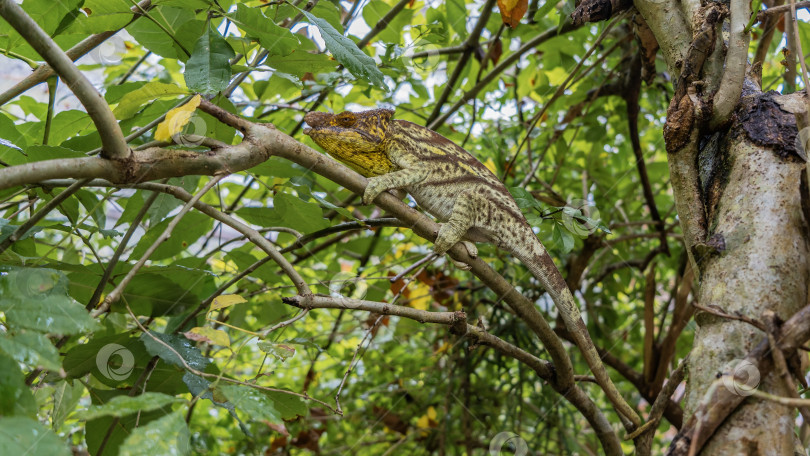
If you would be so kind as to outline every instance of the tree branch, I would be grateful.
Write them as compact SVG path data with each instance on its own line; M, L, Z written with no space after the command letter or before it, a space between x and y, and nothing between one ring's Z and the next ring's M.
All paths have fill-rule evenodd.
M0 106L33 87L45 81L54 74L53 68L49 64L44 64L39 66L28 76L0 95ZM93 35L83 40L64 53L73 61L78 59L120 31L121 29L111 31L107 31ZM143 0L131 8L133 16L128 25L141 16L140 9L147 10L152 7L151 0Z
M685 455L689 452L690 446L694 445L698 452L730 414L748 397L740 394L733 388L718 387L710 389L702 403L673 440L666 454L671 456L680 455ZM810 338L810 304L801 309L782 325L780 336L776 340L781 350L790 353L797 349ZM771 348L769 340L766 336L744 359L741 363L750 363L750 367L756 369L762 379L767 377L773 369L773 361L770 355ZM741 377L733 380L742 384L746 384L749 369L738 369L734 372Z
M271 257L291 280L296 288L299 294L307 294L311 293L306 282L283 255L276 250L275 246L261 235L258 231L228 215L207 204L198 201L192 206L202 213L232 228L242 234ZM95 186L129 188L135 188L166 193L186 202L190 201L194 197L181 187L163 184L151 183L129 184L115 184L101 180L95 180L88 183L87 186ZM42 181L42 186L61 186L70 185L73 181L67 180Z
M606 452L610 454L621 454L616 435L602 413L576 385L574 381L572 364L561 342L532 302L522 295L505 279L480 258L470 258L465 247L457 244L449 250L450 256L471 266L471 272L508 304L537 336L547 349L556 369L557 382L553 384L554 388L579 409L595 429ZM206 101L202 101L199 108L232 126L243 125L250 141L266 153L290 160L358 194L362 194L367 184L367 179L327 156L319 153L277 130L271 125L250 123ZM430 241L434 241L438 233L439 225L427 216L406 205L392 194L384 192L375 199L375 204L410 226L414 233Z
M738 104L742 90L747 64L748 47L750 36L745 30L750 14L750 4L748 0L731 0L730 7L730 32L725 62L725 69L718 89L713 98L713 112L709 127L713 129L728 122L732 112Z
M562 35L579 28L568 22L561 27L553 27L538 35L521 46L518 50L506 57L486 75L471 89L463 94L463 96L453 104L449 110L428 124L428 128L434 130L446 122L448 118L469 101L477 96L480 91L493 81L504 71L516 62L527 52L538 46L549 39Z
M120 128L112 112L104 99L55 42L13 0L0 0L0 15L53 67L56 72L66 83L84 106L99 132L104 149L105 158L123 159L129 156L130 150L125 141Z
M38 222L53 210L66 199L77 191L90 180L88 178L84 180L75 182L66 189L52 199L20 226L6 239L0 245L0 253L4 252L10 245L19 240Z
M453 72L446 82L444 89L436 101L433 110L425 123L429 124L439 116L441 109L447 101L464 69L475 48L475 44L480 41L480 36L485 26L493 8L495 0L487 0L473 29L463 44L464 50L459 60L455 63L455 67ZM485 59L481 64L482 68L487 64Z
M102 303L93 313L94 318L108 310L111 304L117 302L126 287L158 247L169 238L172 232L177 225L206 192L222 179L225 175L220 175L206 183L201 190L196 193L181 209L155 241L149 246L135 265L130 269L126 275L113 290L107 295Z

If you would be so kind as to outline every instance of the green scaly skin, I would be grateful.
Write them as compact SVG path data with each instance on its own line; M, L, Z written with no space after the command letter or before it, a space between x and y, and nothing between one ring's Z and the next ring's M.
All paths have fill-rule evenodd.
M310 112L304 119L309 126L304 132L332 156L369 178L362 200L368 205L382 192L394 189L405 189L422 208L443 222L433 248L437 254L443 254L458 242L462 242L472 257L477 257L477 250L472 242L488 242L511 253L525 265L549 293L576 344L581 350L597 381L619 412L638 426L641 422L638 416L624 401L609 377L591 340L576 303L565 281L541 242L537 238L510 193L494 174L468 152L434 131L410 122L392 119L394 111L382 109L354 113L348 111L336 115L320 112Z

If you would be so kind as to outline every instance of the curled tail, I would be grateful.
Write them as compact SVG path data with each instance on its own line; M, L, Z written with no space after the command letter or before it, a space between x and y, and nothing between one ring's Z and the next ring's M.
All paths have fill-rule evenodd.
M508 250L522 262L545 288L558 310L573 340L584 356L596 380L618 412L637 426L641 424L641 420L635 411L628 405L611 380L591 339L584 323L578 306L564 279L544 247L531 231L532 242Z

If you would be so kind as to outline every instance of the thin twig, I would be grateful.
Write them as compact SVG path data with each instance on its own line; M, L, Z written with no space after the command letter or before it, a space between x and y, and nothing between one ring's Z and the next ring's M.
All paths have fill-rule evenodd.
M225 175L216 176L204 185L202 189L195 194L181 209L155 241L147 249L138 261L116 287L116 288L107 295L102 303L92 314L93 318L107 311L112 303L117 302L126 287L158 247L169 238L173 230L182 219L194 206L197 201L220 180L225 177Z
M160 192L152 192L136 215L127 231L121 240L112 257L105 268L103 276L86 306L86 310L90 310L96 307L98 301L112 274L114 269L125 250L130 240L134 233L139 227L141 222L154 202L160 194ZM163 183L167 182L164 179Z
M33 87L45 81L50 77L55 74L53 69L49 64L44 64L37 67L35 71L6 91L0 94L0 107L4 104ZM122 29L118 29L89 36L65 52L68 57L74 61L80 58L120 31ZM147 10L152 8L151 0L143 0L138 4L139 7ZM132 8L133 15L131 19L123 28L127 26L140 17L140 13L134 10L138 8Z
M31 216L26 222L21 225L6 239L0 245L0 253L4 252L8 247L19 240L38 222L56 208L56 207L90 181L90 179L84 179L75 182L56 196L38 211Z

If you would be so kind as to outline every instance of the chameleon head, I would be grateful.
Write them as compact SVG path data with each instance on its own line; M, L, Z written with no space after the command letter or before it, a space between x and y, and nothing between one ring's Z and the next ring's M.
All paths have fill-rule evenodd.
M393 171L395 167L388 157L384 150L384 142L394 111L385 108L360 112L345 111L339 114L333 114L322 112L309 112L303 120L311 127L304 129L304 133L308 135L329 154L366 177L378 176Z

